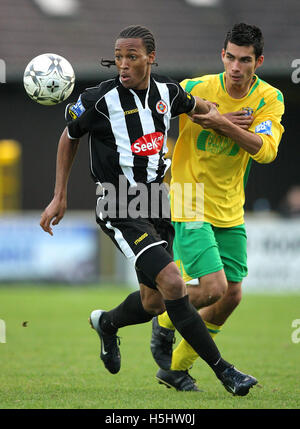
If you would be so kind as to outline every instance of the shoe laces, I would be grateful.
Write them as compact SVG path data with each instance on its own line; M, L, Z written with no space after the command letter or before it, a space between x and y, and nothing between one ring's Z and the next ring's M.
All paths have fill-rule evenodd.
M162 344L163 345L170 346L171 343L173 345L176 341L175 334L174 336L174 331L170 330L167 330L170 332L166 332L166 330L161 330L159 334L160 340Z
M189 374L188 370L184 370L186 371L183 371L194 384L196 381L197 380L194 378Z
M182 388L188 388L188 390L191 390L191 387L196 387L196 379L193 378L188 372L188 370L184 370L186 371L180 371L184 374L184 378L181 380L181 384Z
M244 374L235 368L234 367L230 367L229 369L228 367L228 373L234 377L235 382L240 383L246 380L244 379L250 376Z
M113 352L116 351L118 352L118 346L120 346L121 340L120 342L121 338L115 334L104 334L103 337L104 343L105 341L105 349L110 350Z

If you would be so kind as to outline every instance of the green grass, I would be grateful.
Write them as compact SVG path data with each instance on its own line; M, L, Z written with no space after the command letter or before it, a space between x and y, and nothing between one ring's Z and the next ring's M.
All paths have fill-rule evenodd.
M151 323L119 329L121 339L122 369L117 375L111 375L106 371L98 357L100 348L97 334L89 326L87 320L91 310L98 308L110 309L126 297L129 290L112 287L27 287L1 286L0 291L0 318L6 322L6 343L0 343L0 409L240 409L285 409L300 408L300 343L294 344L291 339L293 319L300 319L300 295L280 295L276 296L254 295L245 295L239 307L226 324L216 340L224 358L233 363L240 369L257 377L262 388L254 387L246 397L233 397L225 390L209 367L199 358L191 372L204 392L177 392L160 385L154 380L157 369L150 352ZM23 321L28 321L27 327L22 326Z

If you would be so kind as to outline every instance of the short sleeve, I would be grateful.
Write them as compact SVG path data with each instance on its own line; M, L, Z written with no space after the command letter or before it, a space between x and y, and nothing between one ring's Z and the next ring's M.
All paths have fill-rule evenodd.
M68 133L69 138L74 139L80 138L90 131L95 118L96 114L95 106L87 101L84 93L81 94L76 102L68 104L65 111L65 119L67 123Z
M174 84L174 85L176 89L174 92L174 97L171 106L171 117L175 117L181 114L190 112L194 109L196 102L195 98L181 87L179 83Z

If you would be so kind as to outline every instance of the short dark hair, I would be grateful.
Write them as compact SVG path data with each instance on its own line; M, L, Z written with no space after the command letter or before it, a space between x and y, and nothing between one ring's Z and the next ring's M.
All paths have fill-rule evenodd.
M155 49L155 40L152 32L147 28L140 25L132 25L123 29L119 34L116 40L123 38L141 38L146 49L147 55L156 50ZM116 64L114 60L109 60L101 59L101 66L109 67ZM155 62L154 65L158 65Z
M253 25L249 25L244 23L240 23L234 25L232 29L227 33L224 43L224 49L226 50L228 42L230 42L239 46L253 46L255 54L256 59L262 55L264 46L264 39L261 30L257 27Z
M122 30L117 38L117 39L124 38L141 38L146 49L147 54L149 54L154 51L155 51L155 41L154 37L152 33L148 28L138 25L132 25L127 27Z

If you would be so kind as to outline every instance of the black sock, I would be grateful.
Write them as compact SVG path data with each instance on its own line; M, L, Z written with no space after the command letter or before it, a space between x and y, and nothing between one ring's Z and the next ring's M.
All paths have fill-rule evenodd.
M190 303L189 299L188 295L176 300L165 300L166 309L171 320L175 327L185 340L188 342L204 361L213 369L217 376L227 368L231 366L229 363L222 359L219 351L215 343L211 337L200 315Z
M209 366L213 369L217 376L221 373L226 369L229 367L230 367L234 366L230 364L222 358L220 356L220 359L214 364Z
M146 312L143 307L140 295L140 291L136 291L127 296L127 297L120 305L113 309L103 314L101 318L101 328L106 332L110 334L115 334L119 328L126 326L137 324L145 323L150 321L154 316Z

